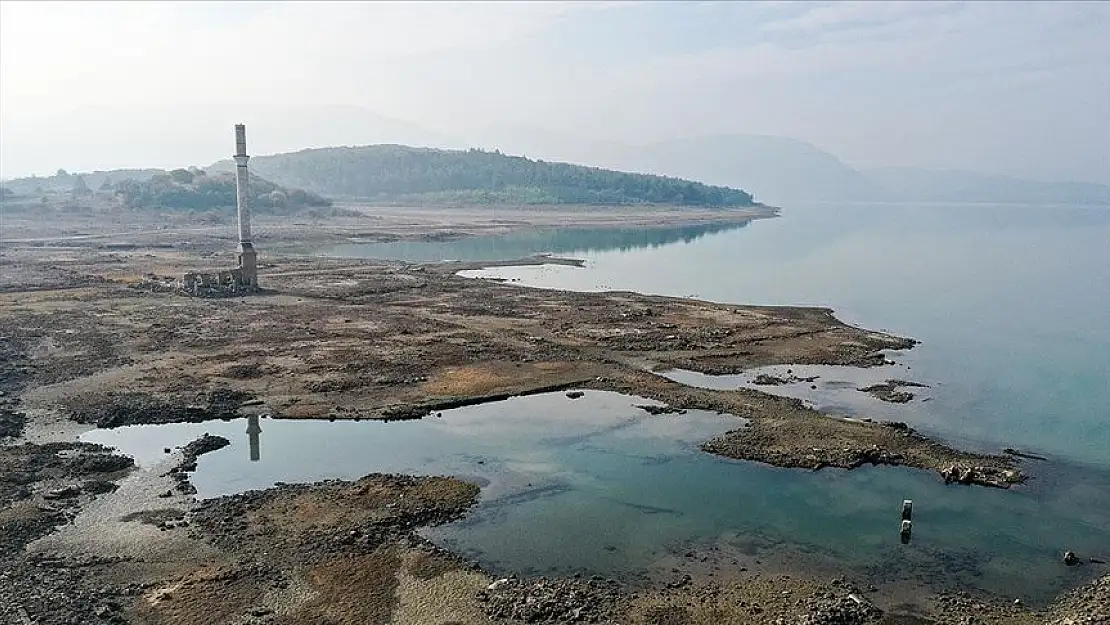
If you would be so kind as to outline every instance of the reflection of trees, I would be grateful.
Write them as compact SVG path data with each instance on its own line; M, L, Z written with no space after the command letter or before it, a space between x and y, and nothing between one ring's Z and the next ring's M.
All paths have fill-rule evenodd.
M679 242L688 243L710 234L745 227L747 222L741 223L692 225L672 227L634 228L558 229L539 230L502 237L506 239L513 238L518 240L498 242L512 246L520 245L530 247L530 254L544 252L559 253L583 251L588 252L613 250L626 251L635 249L661 246Z
M551 228L527 230L500 236L475 237L443 242L407 241L341 246L339 254L360 257L417 261L456 260L468 261L514 259L545 253L558 255L578 252L621 251L657 247L678 243L689 243L710 234L743 228L751 222L744 221L738 223L690 225L667 227L616 228Z

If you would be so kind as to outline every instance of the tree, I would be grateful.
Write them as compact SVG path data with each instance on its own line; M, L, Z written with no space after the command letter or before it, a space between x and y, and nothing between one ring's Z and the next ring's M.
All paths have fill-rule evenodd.
M284 208L288 202L288 198L286 194L279 190L276 189L269 194L269 201L271 205L276 208Z
M77 175L75 178L71 193L74 198L91 194L91 190L87 185L82 175Z
M751 196L744 190L713 186L675 178L628 173L507 155L496 149L489 151L473 148L461 151L413 148L393 145L378 145L353 148L326 148L257 158L257 171L261 175L291 186L305 188L320 193L389 201L423 201L453 203L594 204L630 205L643 204L680 204L710 207L734 207L751 206Z
M194 174L188 170L184 169L175 169L169 172L170 178L175 182L181 184L191 184L194 178Z

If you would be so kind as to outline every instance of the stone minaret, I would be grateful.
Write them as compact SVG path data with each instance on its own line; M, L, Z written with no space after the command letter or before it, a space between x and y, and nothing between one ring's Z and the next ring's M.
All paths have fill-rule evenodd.
M245 125L238 123L235 127L236 141L236 151L234 158L236 165L236 183L239 237L239 268L241 272L243 285L250 288L258 287L256 253L251 242L250 221L248 164L249 157L246 152L246 146Z

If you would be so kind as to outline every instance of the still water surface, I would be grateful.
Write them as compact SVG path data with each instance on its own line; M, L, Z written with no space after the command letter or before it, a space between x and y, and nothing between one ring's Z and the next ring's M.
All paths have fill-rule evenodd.
M499 268L470 275L513 278L531 286L584 290L631 290L741 303L832 306L845 321L916 337L924 344L893 356L898 365L865 372L833 367L815 369L818 387L775 388L836 412L900 419L947 441L989 451L1015 446L1048 456L1049 462L1030 462L1031 483L1009 491L945 485L931 472L892 468L808 472L719 459L696 450L698 442L738 425L736 418L701 413L649 418L627 396L594 392L575 402L555 393L444 412L443 418L401 423L307 423L264 420L260 460L251 462L244 422L147 426L92 433L86 438L115 445L151 464L164 446L182 444L205 431L227 435L233 446L202 457L194 481L203 497L283 482L358 476L374 471L461 475L485 484L481 503L466 520L427 531L429 537L501 571L553 573L591 572L630 577L659 568L666 557L694 545L712 545L730 553L840 567L871 580L964 585L1036 602L1096 571L1096 566L1067 568L1058 563L1062 548L1110 559L1110 424L1110 211L1105 209L979 206L827 206L784 209L782 217L732 229L653 229L636 244L618 232L608 248L596 230L583 231L580 246L568 231L489 238L410 245L396 255L412 260L513 258L545 251L587 259L586 268L554 266ZM931 385L905 406L886 405L853 389L864 382L887 377L911 379ZM907 546L896 541L897 513L903 498L914 498L914 540ZM713 377L674 371L668 375L696 385L726 387L748 384L752 375ZM380 248L345 250L349 255L386 256Z
M630 251L640 249L654 249L677 243L690 243L713 233L735 230L746 226L751 222L739 222L730 224L709 224L663 227L629 228L539 228L516 231L501 235L480 236L437 242L414 241L372 242L355 242L333 246L319 252L325 256L363 258L385 260L402 260L411 262L515 260L538 254L566 255L571 254L576 256L597 251Z

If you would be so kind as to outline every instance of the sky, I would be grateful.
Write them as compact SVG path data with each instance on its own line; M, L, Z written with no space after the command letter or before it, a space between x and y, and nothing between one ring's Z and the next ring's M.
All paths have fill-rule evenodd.
M247 122L253 154L325 145L406 141L449 147L489 145L514 134L531 136L537 151L567 144L642 144L674 138L735 133L779 135L810 142L854 167L905 166L970 170L1046 179L1110 182L1110 2L922 2L494 2L490 3L286 2L26 2L0 2L0 177L124 167L206 165L231 153L231 123Z

